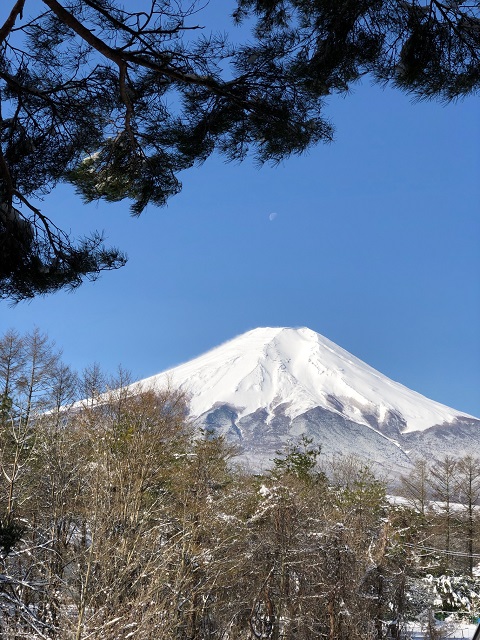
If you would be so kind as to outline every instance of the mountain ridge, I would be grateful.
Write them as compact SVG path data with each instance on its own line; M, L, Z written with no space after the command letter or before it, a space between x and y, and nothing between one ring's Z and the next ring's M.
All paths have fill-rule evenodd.
M395 409L412 398L421 403L427 415L422 418L418 410L409 417L413 425L407 430L416 430L433 426L436 415L440 423L452 421L458 416L474 418L470 415L429 399L399 383L392 380L327 338L305 327L296 328L282 327L263 327L249 331L226 342L187 362L145 379L143 383L150 385L163 384L167 377L172 384L192 393L192 415L199 415L219 400L229 401L239 407L245 406L244 412L249 413L261 407L269 406L273 410L278 404L288 402L284 394L291 395L295 386L296 404L301 406L302 397L306 404L305 409L312 408L322 401L322 406L343 413L338 404L340 397L347 397L351 403L349 417L361 418L361 407L356 407L355 403L375 406L374 400L380 395L385 400L386 389L393 389L397 398L392 402L384 401L379 408L378 420L382 421L389 408ZM198 376L202 378L203 388L195 381ZM290 410L291 417L299 409ZM275 394L280 396L277 404ZM279 379L283 370L283 381ZM202 374L208 370L208 377Z
M478 442L480 431L480 419L432 400L385 376L330 340L306 327L262 327L244 333L183 364L141 381L141 385L150 388L175 387L189 395L191 415L197 426L221 434L242 447L245 458L260 466L287 442L304 434L321 444L327 453L352 453L374 460L384 467L406 468L416 454L433 455L447 448L457 449L461 453ZM455 431L462 436L456 439Z

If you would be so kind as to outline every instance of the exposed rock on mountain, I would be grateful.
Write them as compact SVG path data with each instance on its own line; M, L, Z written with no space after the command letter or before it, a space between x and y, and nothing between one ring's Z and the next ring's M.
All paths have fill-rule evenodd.
M480 445L480 420L431 400L391 380L321 335L307 328L260 328L248 332L191 361L145 380L141 384L148 387L162 387L168 384L186 391L191 396L191 411L197 425L224 435L241 447L243 459L254 469L268 467L275 452L288 442L297 440L304 434L320 444L325 455L354 454L375 463L388 473L395 475L408 469L414 456L440 457L446 453L463 455Z

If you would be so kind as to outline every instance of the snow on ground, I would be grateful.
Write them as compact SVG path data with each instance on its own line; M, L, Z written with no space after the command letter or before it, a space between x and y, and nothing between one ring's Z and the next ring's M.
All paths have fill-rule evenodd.
M463 623L458 621L450 623L447 621L443 626L443 631L445 635L440 636L446 640L472 640L472 639L477 628L476 624ZM420 624L416 623L409 623L405 629L408 640L425 640L429 637ZM439 630L442 629L441 623L439 623Z

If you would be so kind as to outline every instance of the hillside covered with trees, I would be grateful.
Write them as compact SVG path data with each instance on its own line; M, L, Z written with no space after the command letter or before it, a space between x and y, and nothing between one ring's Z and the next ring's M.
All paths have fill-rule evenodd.
M377 640L402 637L407 621L420 619L436 638L431 616L452 613L469 617L478 612L480 583L473 573L478 560L480 472L476 459L444 460L434 465L421 462L398 490L404 498L387 498L387 487L368 467L349 457L323 461L321 450L305 439L288 447L273 460L270 472L251 476L234 465L236 452L222 439L194 432L188 420L187 399L171 388L159 393L133 391L125 372L108 381L96 365L77 377L65 366L49 340L38 332L23 337L11 331L0 339L0 638L197 640L319 640Z

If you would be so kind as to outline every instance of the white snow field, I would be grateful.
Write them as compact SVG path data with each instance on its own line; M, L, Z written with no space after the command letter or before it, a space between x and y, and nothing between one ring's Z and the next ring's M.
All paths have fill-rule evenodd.
M279 328L255 328L186 363L141 381L142 386L159 388L169 384L188 393L191 398L191 414L198 417L220 403L232 405L238 409L238 418L265 408L271 418L279 405L285 406L285 415L292 419L315 407L325 408L354 422L372 427L372 415L380 426L392 413L404 419L403 433L424 430L434 425L449 424L460 418L472 417L429 399L390 379L326 338L307 328Z

